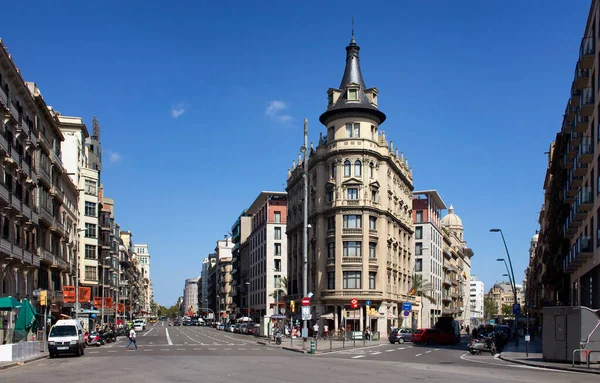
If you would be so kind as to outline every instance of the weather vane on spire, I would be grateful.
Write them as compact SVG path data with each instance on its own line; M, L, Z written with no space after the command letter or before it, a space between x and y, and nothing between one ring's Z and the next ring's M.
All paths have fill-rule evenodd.
M354 25L355 19L354 21L354 16L352 16L352 41L354 41L355 36L354 29Z

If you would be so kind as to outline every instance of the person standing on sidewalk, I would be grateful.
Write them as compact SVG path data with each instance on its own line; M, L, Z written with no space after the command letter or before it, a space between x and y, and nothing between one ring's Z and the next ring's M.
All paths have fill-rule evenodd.
M130 331L129 334L129 342L125 348L129 350L129 346L133 343L135 347L136 350L138 350L138 348L136 340L136 333L133 327Z

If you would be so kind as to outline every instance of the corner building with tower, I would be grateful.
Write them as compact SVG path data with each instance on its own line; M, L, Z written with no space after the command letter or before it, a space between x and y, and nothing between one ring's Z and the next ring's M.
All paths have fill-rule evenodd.
M406 325L402 310L402 302L412 302L413 314L419 311L419 304L408 296L414 263L412 206L413 190L412 169L380 128L387 116L378 108L378 88L367 88L362 76L359 59L359 47L353 38L346 48L346 64L340 87L328 89L328 107L319 119L326 129L325 134L321 133L316 148L311 142L308 154L308 292L313 294L311 298L312 321L336 331L345 325L348 330L361 331L368 327L385 337L392 326L396 327ZM303 160L300 156L288 172L287 186L288 200L287 235L288 245L288 299L294 301L297 308L301 307L303 264ZM359 302L359 309L350 309L350 302L355 297Z

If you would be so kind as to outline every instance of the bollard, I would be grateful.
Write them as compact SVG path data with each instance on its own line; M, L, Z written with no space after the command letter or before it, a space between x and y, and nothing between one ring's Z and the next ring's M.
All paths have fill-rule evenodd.
M311 340L310 347L310 354L315 354L315 352L316 344L314 340Z

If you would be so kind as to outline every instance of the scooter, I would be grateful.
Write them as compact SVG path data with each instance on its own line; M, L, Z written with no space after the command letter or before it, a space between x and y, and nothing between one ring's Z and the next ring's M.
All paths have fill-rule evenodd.
M488 336L482 336L478 338L471 339L468 346L468 351L473 355L479 355L483 351L489 351L493 355L497 354L497 350L493 334Z
M282 335L281 331L277 330L274 332L274 336L276 345L281 345L282 341Z
M87 342L89 346L94 346L99 347L104 344L104 340L103 342L102 338L99 333L95 332L90 332L92 333L89 333Z

